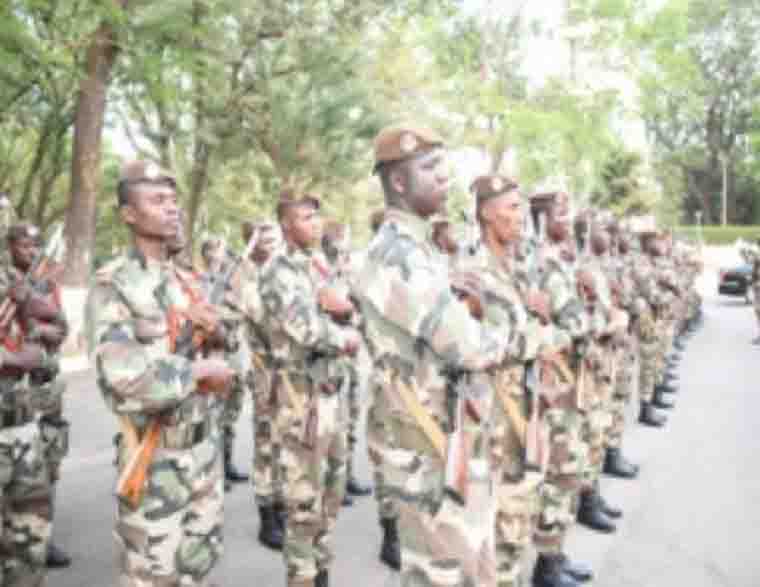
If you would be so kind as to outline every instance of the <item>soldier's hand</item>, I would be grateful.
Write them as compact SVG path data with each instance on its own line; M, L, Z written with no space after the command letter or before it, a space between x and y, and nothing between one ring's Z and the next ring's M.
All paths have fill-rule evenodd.
M361 343L361 338L358 332L352 329L348 335L343 350L345 354L352 357L356 355L360 347Z
M66 335L66 331L62 325L51 323L42 323L37 326L37 328L41 338L46 346L50 348L58 348L63 342Z
M328 286L319 290L318 295L318 304L322 310L331 316L337 319L345 319L351 316L354 311L354 307L348 296L343 292L336 288Z
M219 328L220 322L215 308L211 304L205 303L192 304L188 309L186 314L189 320L192 321L193 325L209 334L214 333Z
M459 300L466 304L472 317L478 320L482 320L484 313L484 306L483 293L480 280L475 274L467 272L454 274L451 279L451 286L452 290Z
M547 293L538 291L531 291L527 296L526 302L530 311L537 315L543 324L548 324L551 320L550 301Z
M24 372L29 372L35 369L41 368L44 364L44 358L45 356L43 347L35 344L27 344L21 350L7 354L3 362L3 367L9 367Z
M196 382L199 391L226 394L229 390L235 376L235 372L228 365L225 361L218 359L201 359L193 362L192 369L193 378Z

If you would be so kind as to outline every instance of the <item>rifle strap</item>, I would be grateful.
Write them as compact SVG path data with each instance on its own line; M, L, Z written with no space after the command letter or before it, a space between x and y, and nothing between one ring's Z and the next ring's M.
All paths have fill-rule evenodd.
M507 385L500 384L495 386L496 393L501 403L506 415L515 431L521 445L524 449L527 442L528 424L525 418L522 414L522 410L515 398L511 396Z
M413 389L407 386L398 376L394 378L393 386L397 391L408 412L422 430L437 452L442 460L445 461L447 452L447 439L440 427L421 403ZM411 385L416 388L414 381Z
M306 413L306 408L303 401L302 401L294 387L287 371L283 369L278 369L276 372L280 379L283 387L288 397L289 402L297 417L302 421Z

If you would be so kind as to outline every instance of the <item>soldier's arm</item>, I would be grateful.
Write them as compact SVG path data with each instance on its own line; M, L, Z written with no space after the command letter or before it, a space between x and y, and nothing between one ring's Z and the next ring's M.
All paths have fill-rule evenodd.
M375 291L365 291L361 294L372 306L374 311L415 340L423 341L444 362L454 368L472 371L485 369L499 362L503 358L509 334L507 323L495 328L472 318L468 309L451 291L447 268L433 266L421 252L410 249L404 254L396 254L398 265L379 270L383 273L373 281L376 286Z
M576 290L568 284L566 279L556 270L549 269L545 274L542 290L549 294L551 315L553 324L553 343L556 348L565 348L570 346L574 340L582 338L588 334L590 326L586 309Z
M272 322L293 341L301 347L331 354L338 354L346 350L349 330L337 324L326 314L319 309L315 292L308 277L299 273L283 256L274 260L268 270L260 277L259 290L264 310Z
M86 310L86 329L90 354L95 363L99 387L112 409L119 413L156 413L177 406L197 389L192 374L192 362L182 356L169 353L141 343L136 338L135 323L130 311L112 284L98 283L90 289Z

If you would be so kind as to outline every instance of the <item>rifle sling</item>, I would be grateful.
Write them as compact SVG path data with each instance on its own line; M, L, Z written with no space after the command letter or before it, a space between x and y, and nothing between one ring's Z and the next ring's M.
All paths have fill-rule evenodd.
M395 377L395 387L406 408L431 443L442 460L445 461L447 452L447 441L446 437L437 423L425 408L419 401L417 396L412 389L403 382L399 377Z

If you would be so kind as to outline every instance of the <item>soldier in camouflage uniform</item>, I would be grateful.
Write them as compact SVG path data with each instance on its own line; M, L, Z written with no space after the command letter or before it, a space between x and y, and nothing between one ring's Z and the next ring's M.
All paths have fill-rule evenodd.
M224 436L224 458L225 490L229 490L232 483L241 483L249 480L250 476L237 468L234 463L234 449L236 434L236 425L240 415L245 391L245 384L243 376L236 378L231 392L224 404L224 408L221 415L221 426ZM207 240L202 245L201 250L206 269L203 276L204 289L209 292L214 288L218 280L222 279L230 264L236 261L233 255L221 240ZM229 336L234 339L239 336L239 330L242 323L242 317L236 304L230 301L229 297L238 298L240 283L239 269L227 289L231 291L226 296L224 304L226 309L225 318ZM231 347L235 347L234 355L238 354L240 346L233 341L228 341L228 346L232 343ZM236 356L229 359L241 359ZM236 360L236 364L240 365L240 360Z
M581 486L588 456L588 448L583 438L585 408L583 394L586 377L581 377L580 367L590 329L590 322L581 294L581 285L576 276L575 248L572 244L572 224L570 216L570 195L562 192L535 195L530 202L534 227L539 228L539 214L546 219L547 242L544 247L544 266L539 289L548 293L550 312L555 333L555 348L562 353L564 364L573 371L574 379L569 381L550 372L546 387L552 391L545 414L551 446L549 463L545 483L541 486L539 517L533 541L539 554L533 574L533 582L536 587L575 587L579 581L586 581L592 578L591 570L584 565L571 561L564 553L565 538L576 519L576 499Z
M380 553L380 560L394 570L400 570L401 566L399 537L398 536L398 507L385 480L382 458L387 441L387 426L381 415L381 411L374 401L370 400L367 410L367 446L369 459L373 467L373 476L375 496L378 507L379 522L383 532ZM385 219L385 210L376 210L371 217L371 225L372 233L376 236ZM376 391L383 382L373 380ZM373 348L369 343L367 349L371 356Z
M66 335L67 329L60 302L60 292L55 284L41 276L34 276L31 281L25 281L25 274L33 268L33 262L39 251L39 232L28 224L10 227L7 237L10 264L0 272L0 302L4 311L4 328L0 357L0 388L3 392L0 408L0 549L5 554L0 561L0 585L11 587L36 587L44 584L49 541L51 537L54 471L66 451L63 435L52 414L59 415L64 387L54 381L59 369L57 353Z
M246 222L243 226L243 238L247 243L256 232L256 244L251 256L250 270L243 285L243 312L246 318L245 331L250 360L250 368L246 376L248 386L252 393L253 405L252 425L254 438L254 450L252 466L255 502L259 509L260 521L258 540L267 547L280 551L283 546L287 511L283 486L284 481L281 463L282 453L281 436L278 429L277 396L273 393L271 382L274 366L271 361L272 356L268 348L268 339L263 330L264 309L259 292L259 277L282 242L279 227L272 221Z
M347 377L348 427L347 433L348 443L346 496L344 500L344 505L352 505L351 496L364 496L372 494L371 488L361 483L354 474L354 454L357 441L357 427L361 420L360 375L358 371L358 360L344 360ZM336 279L350 288L353 279L350 263L350 251L345 226L335 222L330 222L326 224L322 240L322 249L328 261L331 265Z
M376 168L384 190L386 207L385 221L370 245L354 291L359 301L375 366L371 395L376 419L385 423L381 441L372 448L380 452L385 484L399 508L398 526L401 545L401 585L458 586L493 585L492 558L493 511L475 497L461 504L445 493L447 465L456 465L447 458L444 430L451 430L454 424L449 409L457 409L451 392L461 397L468 385L455 387L455 373L466 375L496 365L503 358L508 338L507 325L497 331L488 328L470 315L471 309L454 294L447 260L438 252L432 241L430 218L441 211L449 186L441 138L433 131L407 124L383 129L375 139ZM470 288L467 299L477 300Z
M622 516L620 510L609 505L600 493L599 479L603 466L607 443L607 436L612 421L614 384L619 357L618 349L620 338L628 328L628 315L619 309L614 290L616 285L608 276L605 265L609 246L609 236L598 228L598 224L586 215L576 221L577 232L583 235L590 235L589 255L582 259L581 273L594 284L586 291L594 293L584 300L589 314L591 333L583 361L588 377L584 395L584 438L588 446L588 457L584 473L584 485L580 493L578 522L592 529L606 533L616 530L612 519Z
M608 258L606 270L611 280L617 283L616 297L618 305L629 314L629 327L626 333L621 335L620 354L613 389L611 420L608 432L603 472L608 475L619 478L630 479L637 477L639 470L638 466L628 461L622 453L622 442L625 429L626 409L634 395L635 370L638 350L638 343L634 328L636 315L633 280L627 258L629 251L628 243L618 224L613 220L606 227L611 240L612 253Z
M537 266L526 272L516 257L523 221L521 196L517 184L511 179L499 175L478 177L471 187L477 201L476 216L480 227L481 243L466 263L467 269L475 272L481 277L485 294L485 324L510 323L508 355L500 365L491 369L488 374L494 393L490 434L491 454L496 495L495 542L498 587L514 587L520 585L521 561L532 540L538 513L538 489L543 479L548 451L540 421L538 389L528 390L525 385L527 369L537 369L539 353L551 347L552 337L548 312L548 296L535 290L538 284L530 281L538 278L540 254L529 260Z
M234 372L222 359L198 359L194 335L203 334L205 348L213 349L224 342L216 312L202 299L200 283L191 281L190 274L177 268L168 258L168 244L177 233L179 221L175 183L172 175L152 164L138 161L123 166L117 190L120 215L132 233L133 249L96 272L86 307L86 327L99 387L108 406L118 418L124 439L119 446L118 467L123 476L139 447L140 437L158 431L158 445L150 460L140 499L134 502L118 501L115 537L119 547L121 587L153 586L207 586L209 575L222 553L223 478L221 456L221 433L214 415L232 383Z
M284 552L288 587L312 586L321 587L328 585L328 570L333 558L330 542L345 489L346 454L345 407L340 387L343 383L343 374L336 361L339 357L356 355L361 338L354 328L344 325L353 313L353 306L344 293L326 286L328 269L317 254L321 227L318 199L285 191L281 196L277 212L285 243L276 253L259 277L259 289L264 309L263 329L266 333L273 371L273 390L278 402L278 425L282 438L287 516Z
M636 306L636 330L639 341L639 396L641 404L639 415L639 422L647 426L656 427L664 426L666 419L664 415L658 413L655 408L666 406L658 401L662 399L661 394L655 394L655 386L657 382L658 338L658 316L662 314L671 300L670 293L662 289L658 282L654 265L650 255L650 249L656 238L656 233L646 231L638 234L642 249L638 254L632 255L630 260L631 272L635 286Z

